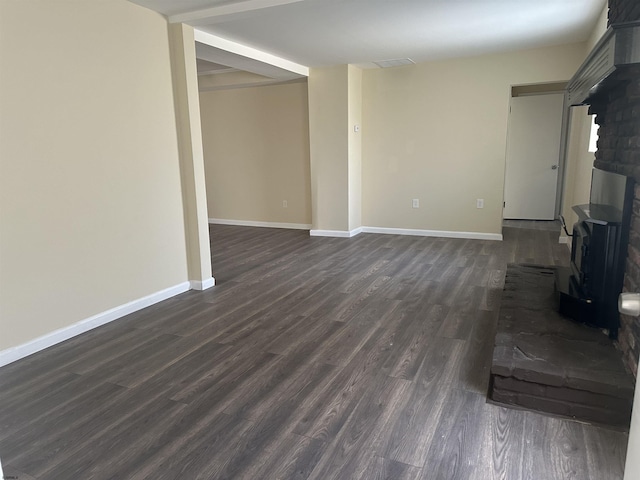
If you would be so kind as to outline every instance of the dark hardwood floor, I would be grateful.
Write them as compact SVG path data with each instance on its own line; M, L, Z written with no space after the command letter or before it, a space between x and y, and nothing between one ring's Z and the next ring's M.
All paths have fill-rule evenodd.
M0 453L6 474L28 479L394 479L612 480L622 478L627 438L625 432L487 404L486 396L495 326L507 262L561 264L568 262L567 247L557 243L557 232L505 227L503 242L364 234L351 239L310 238L308 232L225 226L210 227L216 287L204 292L187 292L0 369Z

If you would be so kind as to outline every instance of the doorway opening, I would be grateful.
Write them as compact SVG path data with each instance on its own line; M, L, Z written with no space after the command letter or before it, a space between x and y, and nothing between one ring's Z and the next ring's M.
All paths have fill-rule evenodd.
M553 222L557 219L561 184L562 145L565 119L564 92L565 82L552 84L530 85L512 87L511 93L505 166L505 181L503 215L503 220L515 220Z
M505 171L505 186L503 210L503 227L551 231L560 234L561 226L559 216L563 191L564 153L567 134L568 120L567 109L564 103L564 94L567 82L549 83L512 86L510 94L510 104ZM533 158L532 164L522 164L529 157ZM539 145L544 145L544 154L540 152Z

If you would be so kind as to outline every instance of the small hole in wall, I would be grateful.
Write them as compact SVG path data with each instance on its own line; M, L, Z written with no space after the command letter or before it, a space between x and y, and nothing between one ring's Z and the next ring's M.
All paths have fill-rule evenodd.
M588 152L596 152L597 150L598 133L599 125L595 123L595 115L591 115L591 127L589 139L589 143Z

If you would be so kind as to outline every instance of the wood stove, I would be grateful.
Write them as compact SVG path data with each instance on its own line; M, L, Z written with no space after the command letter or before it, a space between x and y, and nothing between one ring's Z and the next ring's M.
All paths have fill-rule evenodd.
M560 312L576 320L608 331L611 338L617 338L619 323L617 308L617 299L623 288L626 254L626 247L628 243L634 182L632 178L594 168L592 178L590 204L573 206L579 220L573 225L571 263L569 269L559 269L557 283L560 299Z

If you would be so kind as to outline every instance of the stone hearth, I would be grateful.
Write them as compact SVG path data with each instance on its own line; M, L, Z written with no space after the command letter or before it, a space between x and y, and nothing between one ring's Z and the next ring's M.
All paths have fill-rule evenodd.
M634 378L626 369L612 341L599 330L572 321L559 314L554 286L555 269L551 267L508 265L492 362L489 398L496 402L597 423L629 427L634 390Z

